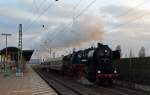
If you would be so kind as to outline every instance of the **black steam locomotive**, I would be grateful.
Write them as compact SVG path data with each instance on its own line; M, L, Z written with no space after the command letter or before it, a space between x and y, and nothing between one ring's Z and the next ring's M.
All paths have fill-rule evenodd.
M88 79L89 81L94 82L96 81L101 82L106 82L110 84L112 84L112 80L117 79L119 75L117 71L112 65L112 61L120 58L120 54L119 51L113 51L106 45L104 45L100 43L99 42L96 48L92 47L84 50L75 51L71 54L64 56L61 58L50 59L45 62L48 65L45 67L55 70L60 71L65 75L70 75L74 78L80 79L80 78L84 77Z
M71 70L72 74L77 77L82 77L82 76L86 77L89 81L94 82L97 80L100 82L109 82L107 83L111 84L113 79L116 79L119 75L116 69L112 65L112 61L120 58L120 54L119 51L113 51L106 45L104 45L100 43L99 42L97 48L93 48L93 47L83 50L77 51L78 52L73 52L73 54L66 56L63 59L63 71L66 72L68 72L64 70Z

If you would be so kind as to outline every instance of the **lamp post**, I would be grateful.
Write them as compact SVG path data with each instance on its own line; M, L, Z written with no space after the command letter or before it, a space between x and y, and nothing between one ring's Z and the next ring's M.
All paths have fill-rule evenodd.
M8 60L7 59L8 56L7 51L7 37L12 35L13 34L3 33L1 35L6 37L6 47L5 51L6 49L5 53L5 57L6 59L4 63L4 70L5 74L3 75L8 75L6 72L6 64Z

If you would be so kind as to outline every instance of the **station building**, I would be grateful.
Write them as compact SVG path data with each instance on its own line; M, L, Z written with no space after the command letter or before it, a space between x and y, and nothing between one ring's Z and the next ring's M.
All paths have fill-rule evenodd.
M18 60L18 53L19 49L16 47L7 47L7 49L5 48L1 50L0 51L0 66L1 68L8 67L12 68L13 66L15 68L17 66ZM26 64L29 62L32 55L34 51L35 50L22 50L22 58L20 66L21 65L24 69L25 65Z

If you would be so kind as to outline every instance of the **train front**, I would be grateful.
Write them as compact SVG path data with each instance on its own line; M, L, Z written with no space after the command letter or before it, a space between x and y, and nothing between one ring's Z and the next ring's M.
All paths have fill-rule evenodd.
M112 84L112 80L113 80L119 77L118 71L112 66L113 56L114 53L113 52L107 45L103 45L99 43L97 48L94 53L94 61L96 68L96 78L101 82L107 82Z

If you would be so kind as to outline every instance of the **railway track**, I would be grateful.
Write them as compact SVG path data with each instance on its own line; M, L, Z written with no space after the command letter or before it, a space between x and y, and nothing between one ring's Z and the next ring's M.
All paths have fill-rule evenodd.
M61 95L100 95L100 94L93 91L89 89L83 87L79 87L79 85L74 85L76 84L69 83L63 80L61 80L53 76L51 76L44 72L42 72L39 70L34 70L50 85L50 86L55 89L58 94Z
M149 95L145 92L143 92L134 90L121 87L117 86L113 85L115 86L109 87L104 87L97 85L89 85L91 86L86 85L82 85L73 80L67 79L66 79L63 77L59 75L51 73L43 72L42 70L38 69L34 70L52 87L54 88L59 95Z
M98 92L100 91L98 89L100 89L104 91L104 92L108 92L112 94L106 94L109 95L149 95L145 92L143 92L129 89L117 86L108 87L104 87L96 85L94 85L93 88L90 88ZM97 89L95 89L96 87Z

